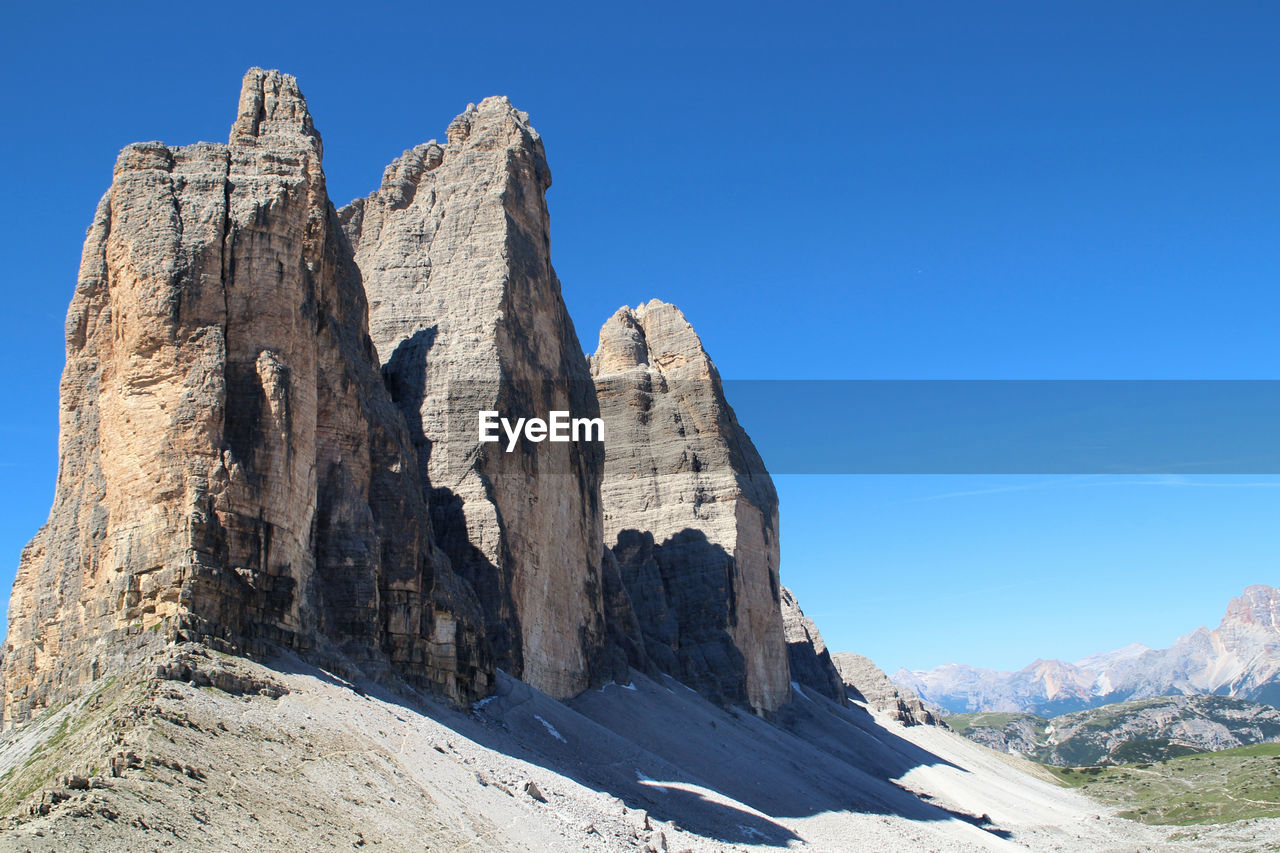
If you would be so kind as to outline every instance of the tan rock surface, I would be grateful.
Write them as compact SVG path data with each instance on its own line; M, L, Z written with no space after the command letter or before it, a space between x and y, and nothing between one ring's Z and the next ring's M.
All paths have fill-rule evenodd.
M522 443L511 453L501 444L478 443L476 418L481 410L497 410L505 417L546 417L555 409L579 418L599 414L588 368L550 263L549 220L544 196L551 180L541 140L524 115L503 98L489 98L458 116L449 126L447 143L417 145L388 167L378 191L341 212L369 293L371 332L394 395L404 411L433 490L430 501L442 544L457 570L478 592L499 666L552 695L565 698L586 688L604 650L599 490L604 451L596 443Z
M853 653L842 652L832 655L832 659L847 689L849 699L862 702L872 709L884 712L905 725L940 725L940 721L913 692L892 682L885 673L867 657Z
M295 81L287 75L253 69L246 75L230 143L169 148L157 142L131 145L122 152L85 244L80 275L66 322L67 360L61 387L59 476L51 518L24 552L13 592L3 674L6 724L70 695L77 686L116 668L131 648L186 636L249 651L269 642L380 665L392 662L406 675L462 700L486 689L490 674L476 627L476 604L433 544L413 450L405 425L378 376L359 273L325 191L320 140Z
M719 376L692 327L676 307L656 300L636 309L622 308L602 327L597 351L591 361L607 437L603 498L605 543L615 553L653 664L719 701L748 703L759 712L772 712L790 698L787 652L780 609L778 518L777 496L760 457L725 399Z

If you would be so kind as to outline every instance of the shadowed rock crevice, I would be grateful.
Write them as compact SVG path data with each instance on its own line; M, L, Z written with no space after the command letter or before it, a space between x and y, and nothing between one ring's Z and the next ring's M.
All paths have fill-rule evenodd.
M643 638L645 656L659 672L668 673L719 704L748 703L745 660L730 631L737 621L734 593L736 568L734 560L722 547L711 544L702 530L686 529L658 544L648 532L624 530L619 533L613 551Z

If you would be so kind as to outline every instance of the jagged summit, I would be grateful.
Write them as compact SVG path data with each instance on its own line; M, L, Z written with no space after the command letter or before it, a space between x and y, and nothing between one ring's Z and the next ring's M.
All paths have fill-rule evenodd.
M501 126L513 142L518 137L523 145L541 144L541 137L531 125L528 114L514 107L506 95L488 96L478 104L468 104L466 110L453 119L447 130L447 139L450 145L459 145L469 138L474 127L479 126L492 127Z
M529 151L543 189L550 186L551 179L541 147L541 138L529 122L528 114L513 107L506 96L489 96L478 105L469 103L464 112L453 119L448 126L445 143L432 139L409 148L385 167L379 188L375 194L378 203L394 210L402 209L412 202L425 174L437 168L444 162L446 148L456 154L468 143L475 128L480 127L484 131L473 143L505 150L511 148ZM358 243L363 234L362 220L364 208L371 198L354 199L340 211L352 239Z
M626 306L619 308L601 330L597 350L592 357L593 369L598 376L619 373L642 366L674 378L710 378L714 373L718 384L718 374L699 337L678 307L656 298L633 309Z
M1271 630L1280 635L1280 589L1260 584L1247 586L1242 595L1230 601L1219 628L1234 625L1248 625Z
M320 146L320 136L315 128L305 100L294 77L277 71L253 67L245 75L242 83L237 116L229 135L232 145L244 137L260 137L295 134L313 138Z

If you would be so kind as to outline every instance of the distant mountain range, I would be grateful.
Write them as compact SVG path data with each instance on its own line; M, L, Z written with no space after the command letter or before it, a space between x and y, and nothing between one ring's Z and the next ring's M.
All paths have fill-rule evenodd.
M1033 714L991 712L951 716L945 720L948 727L985 746L1055 766L1079 766L1159 761L1178 756L1280 741L1280 710L1273 706L1224 696L1201 695L1160 697L1131 701L1057 716L1050 720Z
M1219 694L1280 706L1280 589L1256 584L1231 601L1219 626L1211 631L1203 627L1179 639L1168 649L1151 649L1139 643L1072 662L1039 659L1017 672L998 671L951 663L926 671L898 670L892 680L914 691L923 701L951 714L975 712L1020 712L1052 716L1128 700L1171 695Z

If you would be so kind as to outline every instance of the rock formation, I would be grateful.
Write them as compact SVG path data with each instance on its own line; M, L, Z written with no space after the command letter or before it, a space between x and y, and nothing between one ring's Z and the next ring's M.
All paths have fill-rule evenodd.
M366 326L366 304L358 269L326 193L319 137L293 77L253 68L246 76L229 143L170 148L152 141L124 149L85 242L79 279L66 322L66 364L61 387L59 476L50 519L24 551L13 592L3 670L5 724L13 724L115 667L131 649L166 640L197 638L232 650L255 650L268 642L319 655L336 653L374 667L390 663L399 673L463 701L486 691L491 675L478 625L478 606L434 544L414 453L403 419L383 386Z
M793 593L784 586L781 590L781 608L791 680L805 688L814 690L842 705L847 703L845 685L815 624L802 611Z
M431 141L407 151L386 169L379 191L344 208L340 214L356 254L370 300L370 329L389 384L412 430L442 545L459 573L477 590L498 665L556 698L577 694L605 664L599 490L604 454L598 443L522 443L511 453L502 444L478 442L477 413L489 409L511 419L567 411L574 417L598 417L598 407L587 364L566 309L549 255L549 221L544 195L551 181L540 136L505 98L494 97L470 107L449 125L446 145Z
M677 308L656 300L636 309L620 308L603 327L591 363L607 438L603 494L605 543L615 555L652 664L720 702L747 702L760 713L770 713L790 698L790 681L780 605L777 496L760 457L726 401L718 374L696 333Z
M939 725L939 719L924 703L909 690L893 683L884 672L870 660L862 655L841 652L833 655L832 659L845 685L847 698L866 704L869 708L887 713L890 717L906 725Z

